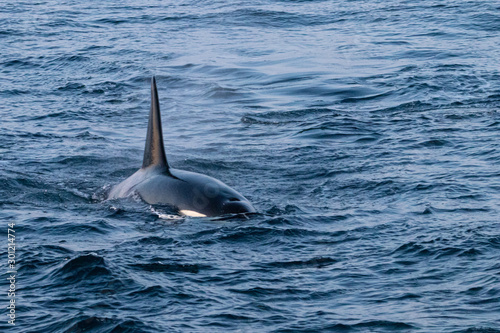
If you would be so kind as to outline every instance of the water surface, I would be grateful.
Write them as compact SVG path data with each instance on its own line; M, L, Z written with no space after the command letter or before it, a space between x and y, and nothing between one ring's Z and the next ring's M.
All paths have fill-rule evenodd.
M500 144L499 4L495 1L242 1L236 4L230 1L123 1L119 4L93 1L3 2L0 14L0 221L15 222L18 266L16 332L200 332L235 331L250 332L499 332L500 319ZM150 76L157 75L167 155L172 167L209 174L237 189L252 201L261 214L231 219L180 218L167 209L132 200L103 201L107 189L130 175L141 165L150 99ZM7 245L0 248L0 257L7 261ZM0 327L8 327L4 310Z

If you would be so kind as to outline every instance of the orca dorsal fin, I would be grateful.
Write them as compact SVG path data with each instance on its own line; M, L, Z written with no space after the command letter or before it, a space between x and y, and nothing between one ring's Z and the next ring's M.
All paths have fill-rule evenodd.
M151 107L149 116L149 120L145 146L143 163L142 168L146 168L152 166L164 168L164 171L169 172L169 167L164 148L161 119L158 95L155 78L153 75L151 83Z

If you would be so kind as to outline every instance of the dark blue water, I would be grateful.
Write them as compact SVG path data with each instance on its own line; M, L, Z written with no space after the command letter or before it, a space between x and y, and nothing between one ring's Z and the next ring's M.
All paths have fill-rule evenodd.
M50 1L2 2L0 13L0 217L4 239L0 248L1 273L7 272L7 222L15 222L17 267L16 324L14 332L441 332L500 332L500 4L496 1L243 1L236 4L230 1L119 1ZM247 219L180 218L162 208L131 200L104 201L106 191L141 167L150 98L150 76L157 75L167 153L171 166L214 176L240 191L254 203L260 213ZM7 331L7 274L2 274L0 329Z

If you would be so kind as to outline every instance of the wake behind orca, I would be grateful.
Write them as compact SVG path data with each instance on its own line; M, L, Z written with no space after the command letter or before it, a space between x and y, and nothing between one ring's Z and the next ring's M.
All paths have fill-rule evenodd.
M164 147L160 114L160 109L155 77L153 77L151 84L151 107L142 168L125 180L111 189L107 199L123 198L128 197L135 193L139 195L144 201L150 204L162 204L174 207L182 214L195 217L214 216L227 214L254 213L255 209L252 205L244 196L220 181L208 176L192 172L171 168L167 161Z

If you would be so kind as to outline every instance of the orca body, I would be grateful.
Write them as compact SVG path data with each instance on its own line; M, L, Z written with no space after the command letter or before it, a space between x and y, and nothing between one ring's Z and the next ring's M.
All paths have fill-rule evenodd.
M170 168L166 158L163 140L159 102L155 79L153 76L151 86L152 98L143 164L141 169L125 180L111 189L107 199L123 198L128 197L135 193L139 195L144 201L150 204L157 204L168 205L178 209L181 214L200 217L209 216L217 216L227 214L254 213L255 209L245 197L220 181L208 176L192 172Z

